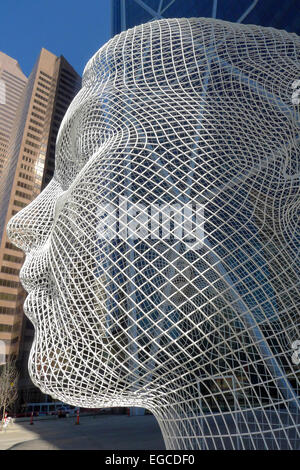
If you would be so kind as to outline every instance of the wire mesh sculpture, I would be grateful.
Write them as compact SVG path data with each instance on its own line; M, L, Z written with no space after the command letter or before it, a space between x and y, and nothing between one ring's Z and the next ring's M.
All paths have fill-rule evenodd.
M35 327L35 338L28 367L33 381L42 391L70 404L86 407L135 406L148 408L159 421L167 449L299 449L299 366L295 357L299 336L299 141L299 105L292 103L293 83L300 77L299 64L300 41L298 36L274 29L230 23L212 19L194 18L153 21L122 33L112 39L91 58L84 71L83 87L70 106L61 125L57 140L55 177L43 192L28 206L12 218L8 226L9 238L27 254L20 278L29 294L23 308Z

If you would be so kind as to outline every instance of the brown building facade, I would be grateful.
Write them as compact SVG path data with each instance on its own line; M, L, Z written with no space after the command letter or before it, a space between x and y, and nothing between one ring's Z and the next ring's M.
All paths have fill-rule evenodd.
M23 252L18 249L8 240L5 228L10 218L34 199L53 176L54 168L55 146L56 136L62 119L70 103L80 88L81 84L81 78L63 56L59 57L42 48L38 59L28 79L14 126L8 152L7 163L0 182L0 337L0 341L5 344L6 356L11 355L17 356L21 365L21 377L20 384L21 388L26 385L33 387L28 381L27 365L29 352L33 338L33 326L23 313L23 303L26 295L19 281L19 272L24 260Z

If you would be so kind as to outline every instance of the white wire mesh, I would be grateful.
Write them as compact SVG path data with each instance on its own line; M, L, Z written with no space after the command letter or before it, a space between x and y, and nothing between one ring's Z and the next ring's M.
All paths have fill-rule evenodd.
M148 408L157 417L168 449L299 449L299 366L292 359L292 343L299 339L299 107L291 102L292 84L299 76L299 38L294 34L253 26L238 25L211 19L171 19L152 22L124 32L112 39L94 55L85 68L83 87L70 106L61 126L57 140L55 177L41 195L12 219L8 227L9 238L27 254L21 273L22 283L29 293L24 308L36 329L29 365L32 380L43 391L65 402L83 407L139 406Z

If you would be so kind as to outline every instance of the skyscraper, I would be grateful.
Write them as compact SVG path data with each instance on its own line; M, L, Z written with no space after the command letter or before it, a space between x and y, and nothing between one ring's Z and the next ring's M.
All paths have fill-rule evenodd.
M111 6L112 10L111 19L111 32L112 36L140 24L157 19L169 18L192 17L210 17L233 22L253 24L280 29L284 29L289 32L293 32L300 33L299 10L299 4L297 0L287 0L283 2L279 0L266 0L262 1L254 0L241 0L237 2L236 0L202 0L200 1L190 0L111 0Z
M56 135L61 121L67 108L82 84L80 77L63 56L58 57L43 48L30 75L22 97L19 112L12 131L12 136L7 156L7 162L2 175L0 187L0 235L1 239L0 252L0 339L6 344L6 355L15 354L23 363L23 358L30 347L33 335L33 327L23 314L23 305L25 294L19 282L19 271L22 265L24 258L23 252L8 241L5 229L8 220L37 196L52 176L54 171L54 156Z
M8 158L9 150L9 142L14 140L14 123L22 106L22 97L27 82L27 78L23 73L17 61L0 51L0 183L1 192L0 203L0 207L4 210L7 205L8 200L6 192L7 185L9 181L10 167ZM8 354L16 352L16 344L13 340L15 330L18 328L18 323L14 314L19 309L11 307L11 299L15 297L16 287L19 284L17 279L8 273L9 269L13 273L13 267L5 266L5 262L1 265L0 282L0 337L2 348L2 352ZM3 257L9 253L3 247L7 241L3 240L4 244L1 244L1 262L3 262ZM5 213L1 211L0 219L1 221L0 229L2 234L4 225Z
M51 96L52 104L46 115L48 137L44 158L41 163L40 177L38 191L39 192L47 185L53 176L55 163L55 146L57 134L60 124L69 105L72 100L81 87L81 78L64 57L61 56L55 60L55 68L54 75L51 86ZM33 385L29 377L28 370L28 360L34 333L33 325L27 317L24 317L20 336L19 359L21 373L19 387L20 385L20 401L45 401L41 391Z

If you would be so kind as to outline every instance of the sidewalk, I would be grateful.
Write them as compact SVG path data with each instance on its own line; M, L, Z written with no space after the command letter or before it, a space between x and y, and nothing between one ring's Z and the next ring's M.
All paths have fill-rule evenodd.
M76 418L64 418L53 420L47 420L35 421L33 425L28 422L15 423L8 426L7 431L0 431L0 450L71 450L75 449L96 450L161 450L165 448L160 430L156 421L152 415L139 416L113 415L99 415L97 416L90 416L80 417L80 425L75 425Z

